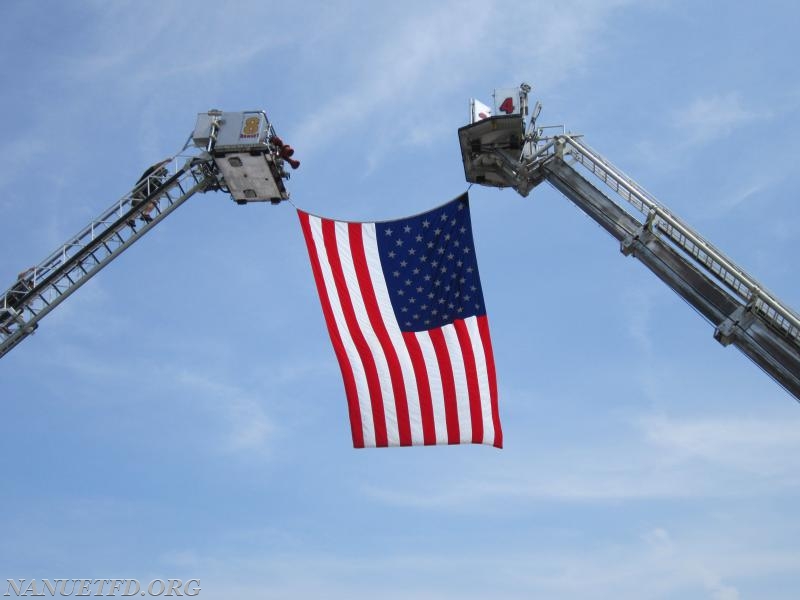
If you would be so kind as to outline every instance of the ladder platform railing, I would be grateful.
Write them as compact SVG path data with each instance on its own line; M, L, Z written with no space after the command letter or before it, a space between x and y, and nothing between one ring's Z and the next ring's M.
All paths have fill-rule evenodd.
M130 192L125 195L36 266L21 274L16 282L0 297L0 358L33 331L41 319L112 260L155 226L176 208L194 194L212 188L217 182L210 159L190 158L172 174L143 177Z
M755 312L774 329L800 349L800 317L720 251L679 219L650 194L619 169L585 144L569 135L562 135L547 151L552 156L570 157L572 163L579 165L622 199L640 215L642 226L690 259L709 277L717 281L751 310Z

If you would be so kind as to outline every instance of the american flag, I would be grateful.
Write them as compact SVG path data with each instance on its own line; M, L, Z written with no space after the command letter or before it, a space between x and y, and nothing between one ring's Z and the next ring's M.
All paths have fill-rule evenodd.
M487 319L472 235L468 195L464 195L438 208L410 218L374 223L345 222L326 219L298 210L327 327L343 375L354 447L373 447L473 443L503 447L498 409L496 375Z

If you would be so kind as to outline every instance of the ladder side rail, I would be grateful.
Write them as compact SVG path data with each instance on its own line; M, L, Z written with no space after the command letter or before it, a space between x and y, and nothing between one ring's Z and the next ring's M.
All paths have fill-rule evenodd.
M40 280L21 300L11 314L12 319L4 319L0 328L0 358L38 326L38 322L65 299L131 245L154 227L195 193L205 191L216 184L216 179L210 171L204 171L202 163L184 168L164 183L162 188L153 191L150 196L125 213L100 235L96 235L94 240L57 267L45 278ZM144 212L148 203L152 203L155 214L150 222L137 229L127 223Z
M706 250L710 259L719 264L721 268L730 273L741 282L744 289L758 287L756 283L742 270L687 225L681 221L651 195L640 191L641 187L632 183L630 179L608 161L585 145L570 137L564 136L570 147L578 153L577 160L583 164L585 158L596 168L601 169L606 177L610 177L617 186L623 189L628 193L618 193L638 210L646 215L651 212L662 219L670 226L682 234L683 238L693 243L696 247ZM598 174L595 169L590 169L594 174ZM741 289L736 289L737 293L741 293ZM749 296L744 298L749 301Z
M639 258L659 254L659 263L669 264L669 269L658 268L655 273L684 298L691 297L690 303L711 325L718 326L742 304L674 249L649 233L642 222L626 211L619 204L595 187L572 166L565 161L557 159L545 164L546 180L616 239L620 242L623 253ZM665 279L665 274L673 274L679 270L682 276Z
M570 145L577 148L582 148L584 154L591 159L591 161L609 172L614 174L618 179L625 182L626 186L636 192L636 196L632 198L632 203L640 202L649 206L658 206L665 214L672 214L670 210L659 202L651 193L637 183L635 179L626 174L624 171L598 152L590 147L585 142L577 140L583 136L577 136L570 134L565 134L564 138L568 138ZM639 202L637 197L642 198Z
M715 327L714 337L724 345L734 345L800 402L800 347L776 334L767 323L746 315L746 304L687 256L667 241L656 235L620 205L596 188L570 164L556 156L541 165L547 181L620 242L623 253L634 256ZM741 314L741 319L730 319L733 314Z
M752 309L758 312L764 320L770 323L775 330L800 345L800 330L797 317L790 308L783 305L759 284L752 285L754 280L743 281L719 262L703 248L676 227L653 214L651 225L656 234L662 234L678 248L693 258L732 290L738 293ZM591 171L622 197L628 199L627 191L615 184L615 180L610 181L603 175L604 171L596 172L594 163L590 163Z
M56 266L54 271L45 278L40 278L37 286L28 295L43 295L49 284L60 281L63 285L64 274L68 276L74 269L79 267L86 261L100 262L95 253L99 252L103 256L113 253L130 238L139 237L136 230L127 223L133 221L147 208L148 203L152 203L155 210L159 211L158 207L161 202L171 203L175 200L169 195L176 186L182 191L181 181L188 177L186 170L182 170L165 182L162 188L153 192L150 197L145 198L138 207L133 207L87 245L83 246L64 262Z
M158 177L152 174L136 184L133 189L120 198L76 234L72 236L49 256L33 268L31 277L34 287L43 280L89 243L117 222L121 216L125 214L139 198L136 194L148 196L160 185L166 185L177 175L185 170L187 165L179 166L177 161L188 156L179 153L166 160L163 168L171 170L175 173L162 183ZM13 290L13 286L3 294L3 307L7 306L6 295Z
M800 344L800 318L789 307L782 304L779 300L711 244L681 221L649 194L642 192L640 187L605 160L581 143L565 136L571 149L578 152L577 161L585 165L584 159L588 159L592 167L588 170L597 176L597 169L601 169L615 184L608 186L640 211L651 216L654 232L661 231L675 244L707 269L714 277L722 282L749 304L755 306L761 315L780 331L787 335L796 343ZM599 178L609 185L603 176ZM625 193L619 193L619 188L623 189Z
M86 248L95 247L100 243L109 241L109 233L119 232L126 220L135 219L148 202L152 202L155 195L155 190L141 201L140 209L136 211L132 203L134 194L141 189L138 184L133 190L124 196L102 214L99 218L95 219L67 242L63 244L47 258L34 268L33 278L34 288L48 284L53 278L57 277L60 270L78 255L84 253ZM185 167L164 182L162 190L168 189L186 173Z
M800 318L788 307L783 305L757 282L754 286L749 286L731 274L719 268L718 264L700 247L691 240L687 239L681 231L666 222L659 222L655 225L662 233L675 243L684 248L698 261L706 265L711 271L715 273L732 288L740 292L740 296L746 299L748 304L777 329L785 335L800 344Z
M683 224L669 211L647 193L646 197L650 202L640 200L638 195L625 184L630 184L638 190L642 189L628 178L622 179L614 174L609 162L602 159L602 163L595 161L590 157L579 152L572 152L573 158L630 204L643 215L651 216L652 226L658 228L679 247L714 272L733 290L748 302L752 297L752 286L740 275L744 273L738 267L726 268L722 261L717 260L717 256L724 256L720 251L708 252L714 247L694 232L692 236L684 231L692 231ZM684 226L680 229L673 224L679 223ZM702 241L702 245L696 243L698 239Z
M639 213L650 217L650 227L655 228L668 237L677 248L692 256L697 262L702 264L711 272L715 274L742 298L749 302L753 297L750 286L728 270L702 247L660 216L657 208L652 210L627 188L622 185L619 179L610 175L610 171L578 152L571 152L574 161L584 167L635 208Z

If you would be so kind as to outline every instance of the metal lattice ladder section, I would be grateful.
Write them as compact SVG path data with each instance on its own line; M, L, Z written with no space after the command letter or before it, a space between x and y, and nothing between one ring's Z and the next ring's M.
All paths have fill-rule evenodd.
M563 152L588 171L645 217L645 224L653 234L658 235L704 270L705 274L722 284L744 304L749 310L753 310L775 330L800 349L800 317L771 294L761 285L739 268L720 251L672 214L652 196L621 171L584 144L569 136L563 136Z
M734 345L800 402L800 317L711 244L696 233L630 178L574 136L563 134L552 138L533 140L516 164L499 163L510 185L524 196L537 184L546 180L619 241L623 254L637 258L714 326L714 338L725 346ZM486 153L491 155L499 153L490 148Z
M132 190L121 198L38 265L21 274L17 282L5 292L0 300L0 358L36 329L41 319L117 256L150 230L195 193L212 189L219 184L210 158L189 157L178 155L168 160L174 172L170 175L166 163L158 170L142 178ZM184 165L177 164L185 159Z

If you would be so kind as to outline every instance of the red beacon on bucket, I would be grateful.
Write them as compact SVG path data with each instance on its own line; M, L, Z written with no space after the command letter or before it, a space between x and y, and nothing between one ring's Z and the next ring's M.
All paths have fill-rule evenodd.
M275 134L268 139L278 150L278 155L288 163L294 171L300 166L300 161L291 158L295 152L293 148L289 145L284 143L282 139Z

